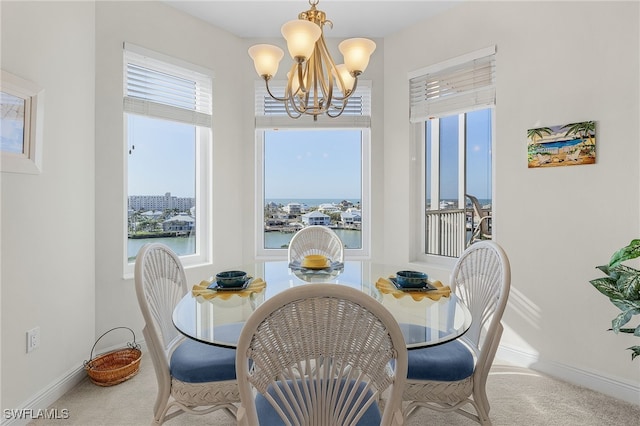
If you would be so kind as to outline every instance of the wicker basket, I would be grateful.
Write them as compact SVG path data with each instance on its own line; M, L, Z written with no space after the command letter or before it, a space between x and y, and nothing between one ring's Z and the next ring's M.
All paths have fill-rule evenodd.
M84 368L93 383L100 386L112 386L123 382L134 376L138 373L142 353L140 349L140 345L135 342L135 333L130 329L126 327L116 327L106 332L96 340L91 351L90 360L84 362ZM93 352L98 341L111 331L122 328L127 329L133 334L133 343L129 342L126 348L116 350L97 356L93 359Z

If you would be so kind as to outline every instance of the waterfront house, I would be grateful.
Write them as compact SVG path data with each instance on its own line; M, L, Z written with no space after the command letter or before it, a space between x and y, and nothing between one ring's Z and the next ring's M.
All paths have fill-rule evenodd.
M163 211L157 210L154 211L150 210L142 213L141 214L142 217L149 220L156 220L162 217L163 213Z
M353 209L349 209L346 211L341 213L341 220L344 225L351 226L355 225L360 226L362 220L361 211Z
M297 215L301 214L301 204L299 203L288 203L287 205L283 207L283 210L289 214L290 215Z
M335 213L341 211L339 207L335 204L333 203L323 203L318 206L317 210L324 213Z
M492 197L493 235L511 257L512 291L503 319L505 329L497 356L514 364L530 366L547 374L638 403L640 369L625 348L637 344L638 337L615 335L607 330L618 311L587 282L601 275L594 267L606 263L613 252L640 235L640 145L637 134L640 127L640 8L638 1L582 1L560 2L508 1L459 1L429 17L414 14L413 20L372 36L378 45L362 78L371 82L370 156L362 163L367 165L363 226L371 260L408 266L419 261L421 235L422 162L409 119L409 73L496 45L496 102L493 134ZM226 10L235 11L247 32L254 27L247 21L255 16L275 29L269 37L232 32L159 1L44 1L0 1L1 68L45 88L42 134L42 169L41 174L1 173L1 335L2 409L43 408L86 376L81 366L97 337L114 326L130 326L140 337L143 321L137 305L131 270L126 268L127 148L123 107L123 44L127 42L213 71L212 176L207 181L211 207L209 264L189 266L186 272L190 284L210 275L212 270L250 263L256 256L256 231L265 211L258 200L256 153L255 86L261 83L247 54L248 47L271 37L286 49L278 31L281 23L298 15L308 2L250 2L261 9L245 10L248 2L224 2ZM596 164L546 168L527 168L527 129L591 120L597 123L598 155ZM365 36L395 21L390 11L395 2L368 2L367 12L384 3L388 13L337 15L345 2L319 2L336 26L328 35L331 49L348 36ZM435 259L428 265L434 277L446 282L451 266L446 259ZM25 349L25 332L36 327L41 327L41 346L28 354ZM120 346L129 336L106 337L97 350ZM289 13L271 13L278 5L288 5ZM281 65L280 76L290 63L286 57ZM174 2L201 6L208 2ZM364 26L346 21L351 15Z
M320 212L321 211L313 211L313 212L305 214L301 216L302 222L305 226L314 225L322 225L327 226L331 224L331 220L330 216Z
M162 222L162 227L164 232L173 232L186 233L190 232L194 230L195 220L194 218L188 215L184 214L179 214L168 219Z

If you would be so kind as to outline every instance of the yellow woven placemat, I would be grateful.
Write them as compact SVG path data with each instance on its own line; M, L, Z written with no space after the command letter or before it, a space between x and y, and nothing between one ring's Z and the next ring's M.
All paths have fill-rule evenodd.
M209 281L203 280L199 284L193 285L192 294L195 298L199 296L205 299L219 298L225 300L231 298L232 296L247 297L253 293L257 293L266 288L266 282L260 278L256 278L243 290L236 291L230 290L218 291L206 288L212 283Z
M397 298L408 296L412 297L415 301L419 301L425 298L428 298L436 301L443 297L449 297L451 293L451 290L449 286L445 286L439 281L430 282L437 289L430 291L406 291L400 290L387 278L380 277L376 283L376 287L384 294L390 294Z

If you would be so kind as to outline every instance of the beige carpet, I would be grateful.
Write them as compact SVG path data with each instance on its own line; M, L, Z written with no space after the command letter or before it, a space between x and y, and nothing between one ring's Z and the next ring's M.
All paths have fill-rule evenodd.
M496 363L489 376L487 390L491 405L490 415L494 425L532 425L635 426L640 425L640 405L632 405L601 394L547 377L531 370L508 366ZM139 374L128 381L112 387L98 387L87 379L50 406L59 410L67 409L70 417L65 420L34 420L29 425L56 425L109 426L150 425L152 417L152 408L156 394L155 374L149 357L145 355L142 359ZM422 408L406 423L411 426L436 425L475 425L472 421L460 415L438 413ZM196 425L232 426L236 423L221 411L204 416L181 415L165 424L169 426Z

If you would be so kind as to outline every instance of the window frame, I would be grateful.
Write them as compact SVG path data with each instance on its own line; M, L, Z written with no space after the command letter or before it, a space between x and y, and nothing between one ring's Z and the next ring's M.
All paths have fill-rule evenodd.
M134 109L127 109L127 73L128 53L149 58L155 62L161 62L171 68L181 69L180 77L190 73L203 76L208 80L209 85L206 89L206 94L212 98L214 75L211 70L138 46L128 43L124 43L123 56L123 75L124 105L123 110L124 180L123 237L123 260L124 276L129 277L133 275L135 263L128 260L128 196L137 194L128 194L128 138L129 134L128 123L130 114L149 118L176 122L194 127L195 133L195 153L196 161L194 170L195 180L194 197L196 201L195 206L196 230L195 253L179 256L185 268L212 264L213 241L212 232L213 226L212 209L213 137L213 109L204 113L200 111L183 110L191 113L185 114L183 119L163 115L168 112L164 106L161 116L150 113L142 113ZM160 70L149 65L150 69ZM161 73L167 70L161 69Z
M419 161L412 162L411 177L414 197L411 206L411 233L420 237L412 239L410 247L411 258L419 262L424 262L443 267L450 268L455 264L456 258L426 253L426 188L427 176L426 137L427 121L432 118L439 118L456 115L461 116L478 109L491 109L491 160L492 164L491 179L492 214L495 218L495 127L496 120L495 83L495 66L496 46L492 45L409 73L410 97L410 137L412 148L412 153ZM473 80L466 80L461 91L456 90L456 85L449 86L449 77L454 81L459 77L461 68L471 72L476 68L482 77L476 84ZM459 189L459 198L464 196L466 184L466 148L459 157L459 172L463 177L463 187ZM465 130L466 120L459 120L459 133ZM461 141L459 137L458 143L466 147L466 137ZM441 77L443 85L439 85ZM434 198L433 191L430 197Z
M361 200L361 226L362 248L358 249L345 249L345 258L358 259L366 259L370 257L371 212L370 195L371 174L370 170L371 160L371 133L370 128L364 128L349 126L342 127L338 125L331 127L323 126L320 130L310 126L305 128L298 125L287 128L293 130L328 131L346 129L361 131L361 171L362 175ZM256 219L255 228L255 257L260 260L277 259L286 259L288 253L287 249L264 249L264 208L265 204L264 193L264 136L266 131L277 130L274 128L255 128L255 149L256 167L255 214ZM279 130L286 130L280 125Z
M418 234L421 238L414 238L411 249L413 258L417 261L447 267L453 267L457 258L426 253L426 218L424 213L426 206L427 159L426 154L426 121L411 124L412 132L411 138L414 146L414 154L421 161L415 162L415 166L411 172L412 180L419 183L415 186L415 201L412 206L412 211L417 212L412 222L413 234ZM496 106L487 106L485 109L491 109L491 161L492 165L491 172L492 187L491 191L492 203L492 215L495 219L495 145L496 137L495 132L496 116ZM466 174L466 139L461 141L459 137L458 141L462 153L459 157L459 177L464 184L467 178ZM466 124L462 117L468 113L479 110L475 108L464 112L449 114L459 116L459 133L465 130ZM464 196L466 189L466 184L457 191ZM433 191L430 196L434 199Z

